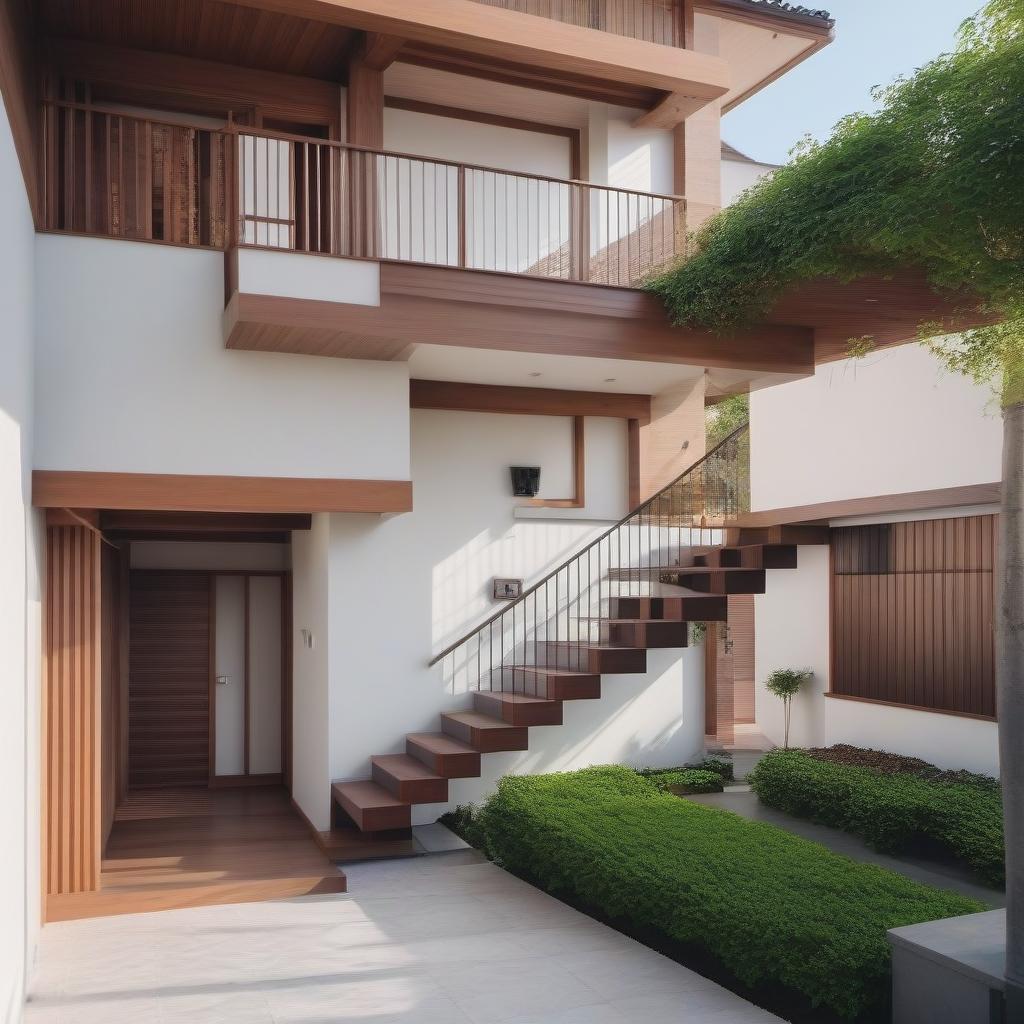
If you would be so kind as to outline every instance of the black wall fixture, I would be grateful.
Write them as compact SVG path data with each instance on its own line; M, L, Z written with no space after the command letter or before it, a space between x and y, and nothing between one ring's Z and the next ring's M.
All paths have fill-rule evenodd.
M530 467L514 466L510 468L512 480L513 492L516 497L535 497L539 491L541 467Z

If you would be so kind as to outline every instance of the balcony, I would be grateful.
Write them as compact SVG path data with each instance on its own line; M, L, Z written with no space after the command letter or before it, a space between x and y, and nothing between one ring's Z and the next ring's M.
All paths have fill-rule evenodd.
M484 5L541 17L579 27L590 28L630 38L663 45L681 47L683 43L681 29L681 3L672 0L564 0L474 0Z
M681 197L652 194L391 152L383 152L322 140L235 126L217 128L140 118L71 103L50 103L43 110L44 225L47 230L222 249L238 247L467 270L620 287L635 287L650 273L682 253L685 240L685 202Z

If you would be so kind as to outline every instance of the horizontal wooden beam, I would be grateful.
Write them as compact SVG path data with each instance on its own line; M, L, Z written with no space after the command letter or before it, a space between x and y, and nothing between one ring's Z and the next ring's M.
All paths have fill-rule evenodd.
M671 325L659 298L642 291L440 267L381 263L381 305L369 306L241 293L232 295L224 317L227 348L291 352L351 358L398 359L409 345L417 343L486 349L595 357L798 374L813 373L813 329L767 324L729 336Z
M405 42L403 38L377 33L367 33L360 55L362 62L367 68L377 71L384 71L395 61Z
M412 481L223 476L34 470L33 475L33 504L40 507L206 512L310 513L322 512L402 513L412 509Z
M825 521L850 517L920 512L939 509L998 504L1001 499L1001 483L994 482L922 491L844 499L801 506L754 511L744 515L736 522L729 525L741 528L755 528Z
M728 63L716 56L657 44L464 0L419 0L414 5L405 0L235 0L244 5L380 33L454 51L481 55L494 60L669 91L682 91L709 101L729 91Z
M311 529L312 517L308 514L260 514L142 511L104 511L99 517L98 525L105 531L110 530L139 532L154 531L169 533L179 532L226 531L241 533L252 532L257 533L303 531Z
M646 420L650 417L651 400L649 395L607 393L412 379L410 383L410 408L493 413L551 416L595 416Z
M258 105L265 116L334 124L339 116L341 92L338 84L316 79L238 66L172 54L112 46L80 40L49 38L45 45L49 62L56 71L97 84L142 90L147 94L162 93L179 97L185 109L208 109L213 112Z
M684 121L692 114L705 105L705 101L680 92L673 92L667 94L656 106L641 115L633 121L633 127L639 129L671 130Z

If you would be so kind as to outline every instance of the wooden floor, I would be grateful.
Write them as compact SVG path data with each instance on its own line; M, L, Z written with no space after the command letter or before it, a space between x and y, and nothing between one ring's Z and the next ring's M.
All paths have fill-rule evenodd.
M102 866L101 891L49 899L46 920L53 921L225 903L248 902L312 894L345 892L346 877L326 856L312 838L305 822L292 808L287 792L280 786L221 789L165 789L131 792L117 812Z

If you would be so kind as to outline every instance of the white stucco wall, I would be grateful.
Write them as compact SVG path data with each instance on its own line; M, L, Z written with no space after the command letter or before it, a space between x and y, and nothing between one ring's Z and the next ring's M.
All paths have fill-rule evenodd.
M0 308L4 312L0 347L0 780L0 908L0 1019L7 1023L20 1020L26 977L32 965L40 917L39 771L40 575L42 526L30 506L33 390L33 226L23 179L4 106L0 103L0 218L5 242L0 250Z
M1001 422L988 390L943 369L923 346L911 344L879 352L862 359L822 364L813 377L758 391L751 395L751 478L752 506L755 510L789 507L853 497L865 497L998 481L1001 477Z
M99 471L383 479L408 479L408 371L405 364L227 350L222 336L223 254L128 241L41 235L36 239L36 273L51 285L37 295L36 468Z
M567 137L387 107L384 112L384 149L406 154L414 154L451 162L463 163L558 178L571 178L571 147Z
M722 202L723 207L730 205L746 190L762 178L778 168L774 165L722 158L721 164L721 174Z
M330 518L328 601L329 606L327 663L315 667L329 672L330 768L301 805L319 825L326 820L329 780L367 777L371 754L403 751L406 732L440 730L439 712L470 707L471 695L452 691L439 668L427 668L430 657L499 607L488 596L492 576L521 576L530 584L609 526L606 518L621 515L625 501L626 437L622 420L587 419L588 506L573 520L515 520L508 469L511 464L540 464L545 493L562 498L569 492L571 427L565 418L417 411L412 415L414 512L390 518L338 514ZM531 751L485 757L485 779L452 782L452 802L476 799L508 771L548 770L621 760L647 764L678 764L699 754L703 741L702 650L651 652L647 675L606 677L601 701L566 703L563 727L531 729ZM300 664L299 631L306 626L298 599L303 560L297 539L293 556L296 578L296 691L298 703ZM617 508L599 480L619 479L621 494ZM443 807L417 808L417 821L434 820ZM302 713L296 708L296 735L304 734L303 715L319 713L315 706Z
M292 539L292 617L293 624L292 723L292 797L317 828L330 828L330 790L325 781L330 778L329 659L329 626L333 612L328 586L330 519L323 513L314 515L311 531L294 531ZM303 630L311 637L311 647L304 642Z

